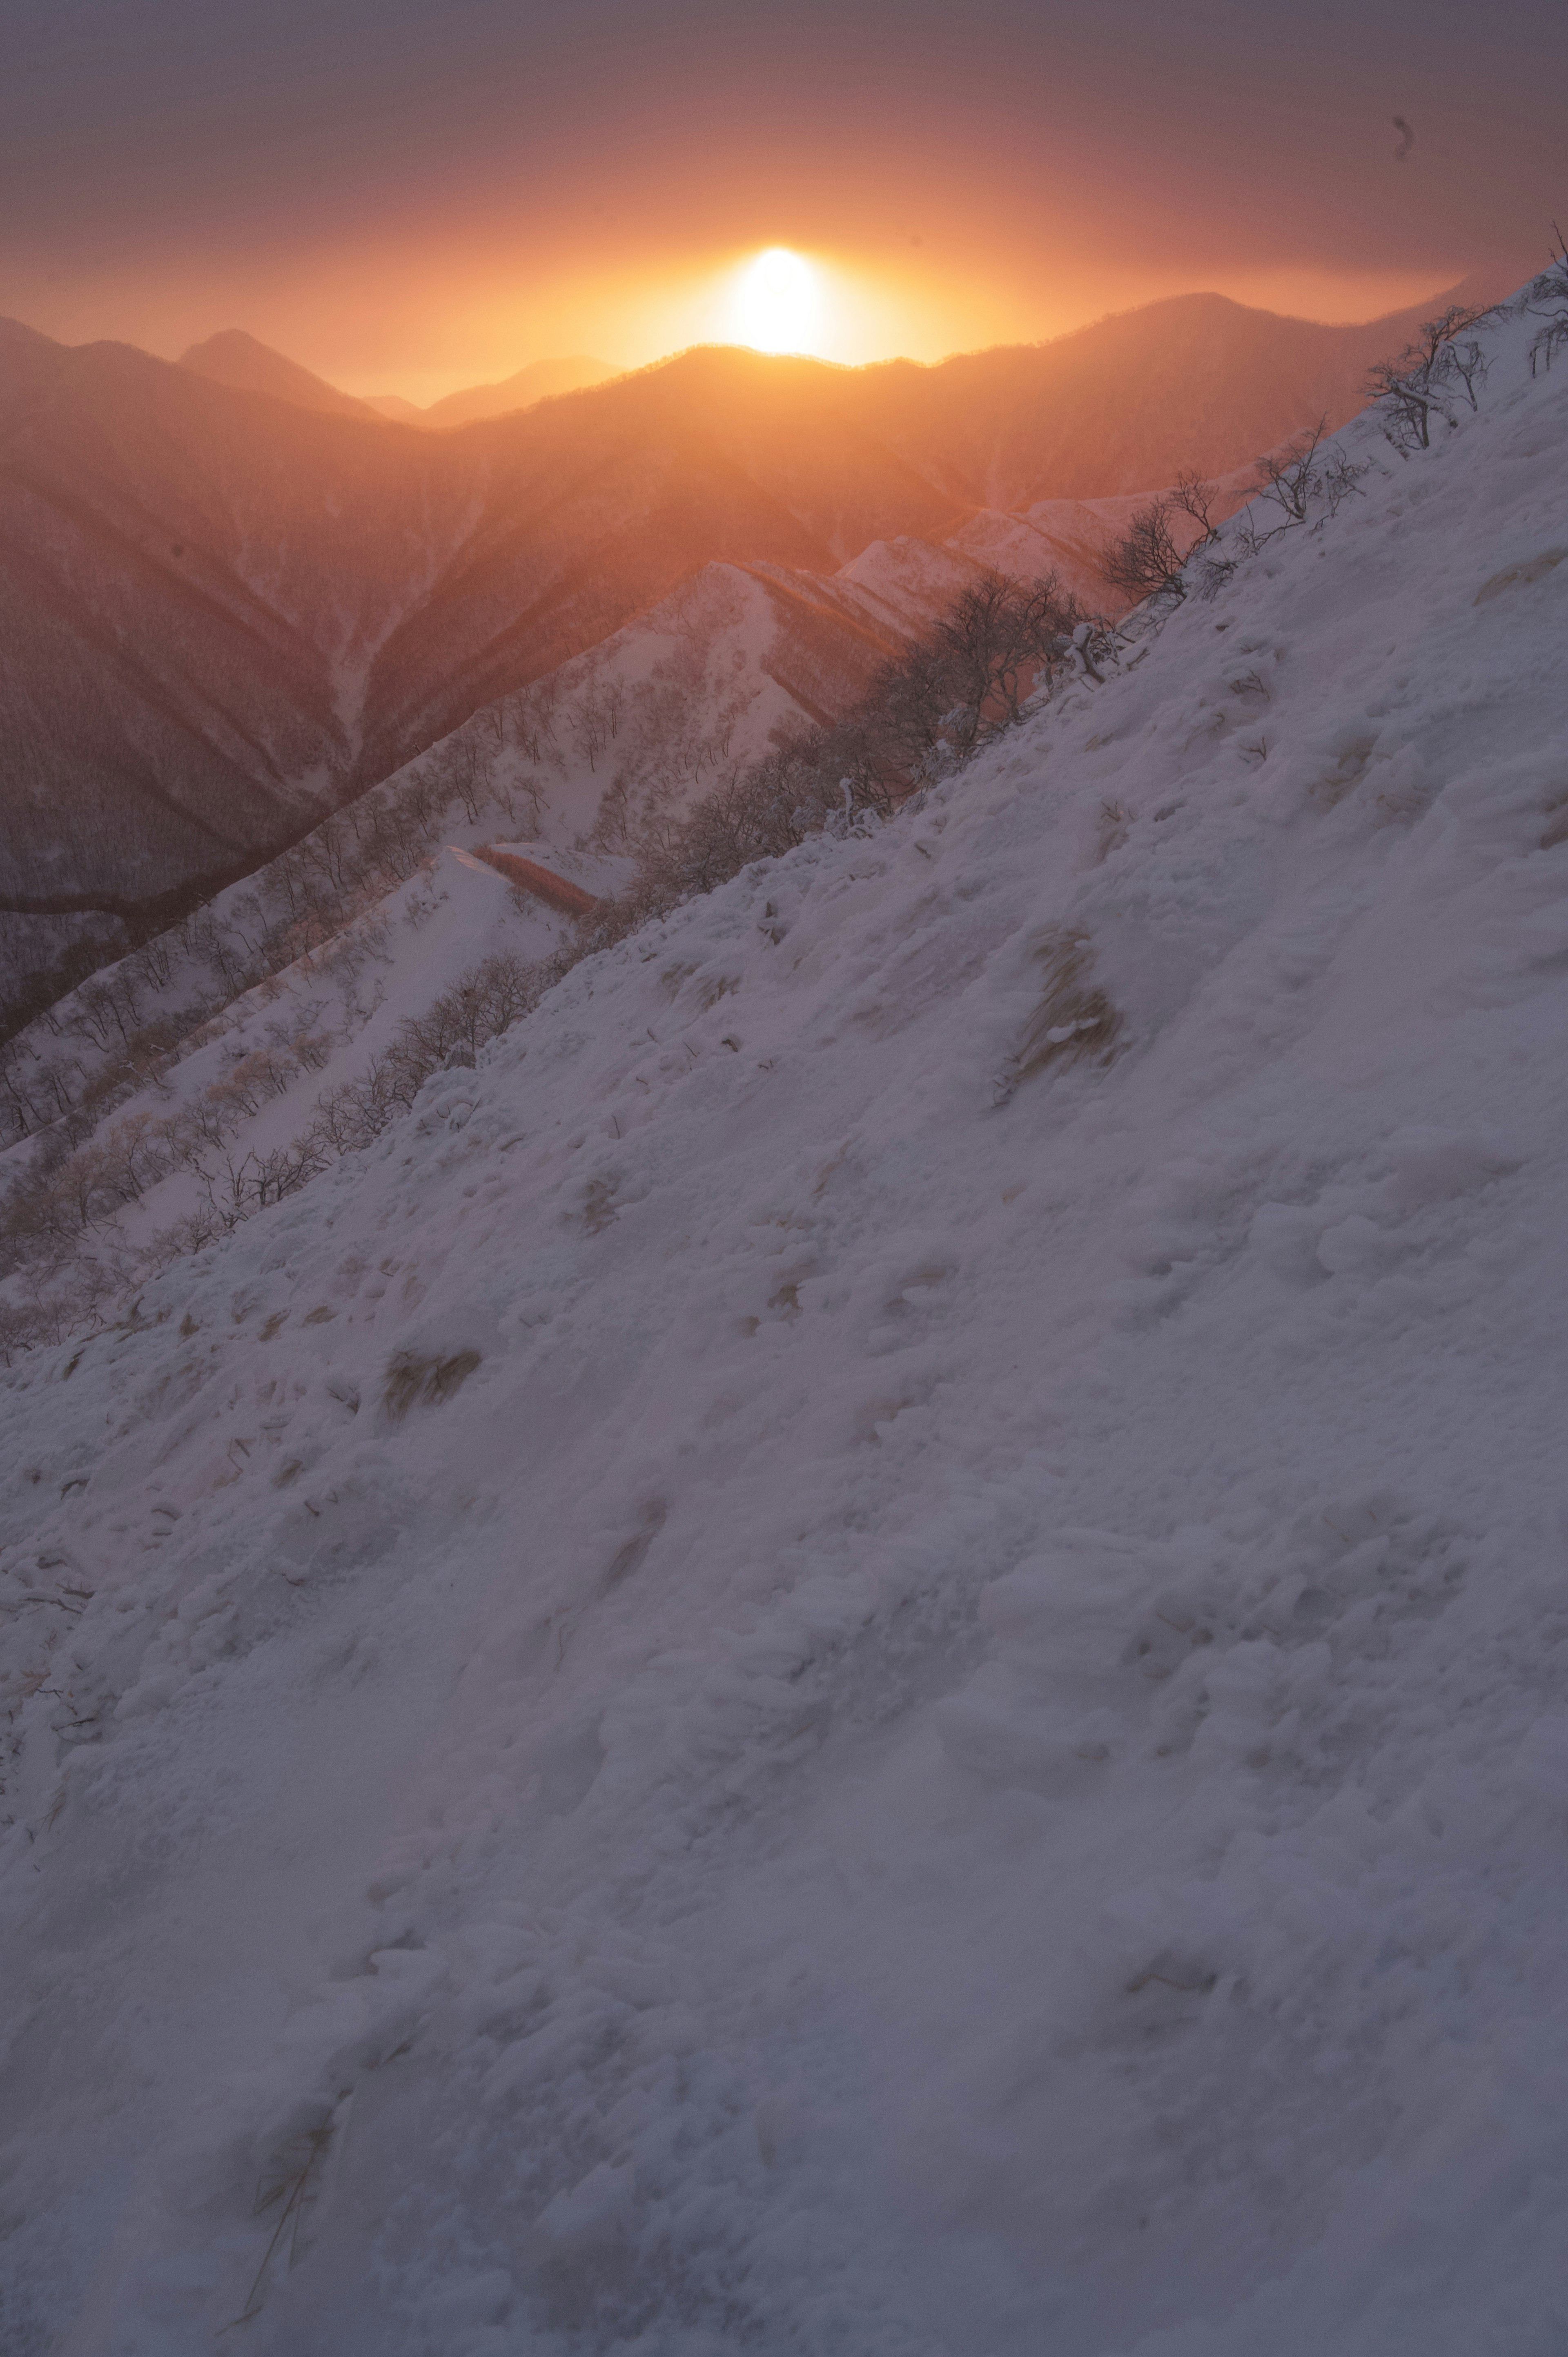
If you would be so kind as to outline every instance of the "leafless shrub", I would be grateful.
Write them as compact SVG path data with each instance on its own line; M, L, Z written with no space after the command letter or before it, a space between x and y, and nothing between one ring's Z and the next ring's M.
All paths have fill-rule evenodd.
M505 700L501 708L504 734L521 748L528 761L537 765L556 756L558 745L555 729L555 716L561 691L558 674L552 674Z
M14 1039L0 1047L0 1127L5 1144L13 1144L35 1135L70 1113L81 1085L81 1067L43 1053L25 1039Z
M57 1346L70 1338L101 1329L113 1299L122 1288L119 1275L91 1262L82 1262L66 1283L54 1282L30 1289L25 1296L0 1303L0 1362L12 1365L17 1357L36 1348Z
M655 811L630 839L638 871L621 894L604 899L579 929L578 954L601 951L695 895L714 889L757 859L782 856L813 834L865 829L888 818L908 795L951 768L1020 718L1026 705L1058 676L1092 667L1096 629L1053 576L1022 586L993 576L967 587L931 631L880 671L861 704L833 725L800 733L749 765L732 764L719 784L682 812Z
M502 813L514 832L531 839L540 832L543 814L543 790L537 777L531 775L525 779L510 782L492 780L489 798L492 806Z
M1053 1064L1109 1063L1116 1052L1123 1028L1123 1018L1103 991L1092 983L1092 948L1088 935L1058 931L1047 936L1039 952L1046 974L1041 1000L998 1086L997 1101L1004 1103L1020 1083Z
M1568 242L1554 221L1552 254L1546 271L1531 283L1525 307L1545 322L1531 342L1529 358L1532 378L1542 362L1549 371L1555 352L1568 343Z
M389 1363L382 1389L382 1405L390 1420L400 1421L415 1406L440 1405L453 1396L482 1361L480 1353L469 1348L444 1358L400 1351Z
M1106 582L1134 605L1153 597L1184 598L1187 591L1184 576L1187 556L1171 530L1171 517L1176 504L1172 495L1163 494L1135 511L1124 534L1108 544L1099 562Z
M148 1111L125 1116L109 1126L102 1138L104 1182L124 1204L139 1200L145 1189L166 1173L170 1166L164 1124Z
M317 1099L308 1128L295 1143L297 1153L318 1165L370 1145L400 1113L411 1110L425 1081L457 1051L472 1060L478 1048L531 1009L566 968L565 959L532 963L506 952L494 953L433 1003L424 1015L403 1021L389 1049L373 1059L365 1074L344 1082Z
M203 1203L156 1233L149 1242L143 1257L142 1274L146 1276L157 1275L178 1261L207 1248L229 1232L209 1203Z
M1177 602L1187 596L1188 569L1198 554L1217 539L1219 528L1213 512L1219 486L1189 470L1180 475L1175 487L1135 511L1126 533L1108 544L1101 561L1102 574L1112 587L1135 605L1161 597ZM1176 516L1185 516L1197 533L1181 532L1172 524Z
M1188 552L1189 558L1198 549L1213 542L1219 535L1219 524L1212 511L1219 493L1218 483L1201 479L1194 470L1187 469L1178 475L1172 495L1174 505L1197 526L1197 537Z
M598 759L619 735L625 712L625 688L618 680L605 681L596 666L588 672L585 686L580 690L574 704L569 723L574 741L580 757L586 759L591 772L596 771Z
M285 1045L302 1071L319 1071L330 1060L336 1042L331 1031L317 1031L309 1028L306 1022L288 1035Z
M1461 386L1472 412L1478 411L1478 387L1483 384L1489 371L1489 361L1479 340L1474 338L1467 338L1462 342L1455 339L1444 349L1449 379Z
M293 1054L279 1044L258 1049L236 1061L226 1074L206 1092L209 1101L233 1106L248 1116L253 1116L266 1099L285 1094L299 1068Z
M489 762L475 735L465 730L447 739L432 764L442 782L461 803L467 819L476 823L488 795Z
M1206 602L1211 601L1229 583L1239 569L1240 558L1206 554L1198 559L1197 583L1199 597Z
M1303 524L1308 521L1311 505L1319 490L1320 475L1316 456L1328 430L1326 415L1312 428L1297 436L1279 452L1265 455L1258 463L1258 494L1261 500L1273 503L1282 511L1286 526Z
M1321 479L1322 493L1331 517L1337 515L1340 507L1349 496L1363 496L1360 486L1362 479L1369 470L1370 461L1354 462L1346 452L1339 453L1324 470Z
M320 2167L328 2150L333 2131L330 2119L309 2130L274 2172L274 2182L258 2186L252 2213L260 2217L276 2209L276 2223L240 2313L222 2330L226 2332L255 2319L263 2309L269 2276L275 2265L292 2266L297 2256L301 2226L317 2192Z
M992 576L965 588L932 630L878 675L863 703L836 732L863 795L877 794L889 808L921 782L970 756L983 742L1016 723L1029 696L1069 655L1073 634L1087 618L1054 574L1025 585Z
M1320 507L1333 517L1348 496L1358 492L1369 462L1355 462L1345 451L1326 458L1323 448L1328 431L1326 416L1282 447L1258 460L1254 501L1239 526L1238 545L1243 556L1251 557L1283 533L1308 525ZM1236 571L1236 559L1207 558L1200 582L1201 594L1210 598ZM1261 527L1260 515L1272 507L1282 521Z
M1130 814L1122 803L1114 800L1105 800L1101 802L1096 838L1096 864L1101 864L1129 840L1131 825Z
M160 991L168 987L173 978L175 940L171 932L163 932L150 937L141 944L124 963L142 986L153 991Z
M72 1029L102 1052L128 1043L138 1025L138 1005L134 978L124 966L102 977L94 976L77 989L68 1019Z
M1477 386L1485 377L1487 363L1480 346L1473 341L1457 350L1455 342L1481 316L1466 307L1452 306L1440 316L1423 324L1416 339L1406 346L1397 361L1378 363L1369 374L1368 390L1384 422L1385 437L1403 455L1430 447L1433 419L1454 425L1455 386L1461 385L1473 409L1477 404Z
M199 1151L202 1146L219 1146L237 1129L245 1108L232 1094L226 1091L223 1082L210 1083L175 1118L188 1139L190 1152Z
M225 1232L295 1191L322 1170L329 1158L316 1139L308 1135L264 1154L252 1149L237 1159L227 1152L210 1163L199 1166L206 1192L208 1208L220 1232Z

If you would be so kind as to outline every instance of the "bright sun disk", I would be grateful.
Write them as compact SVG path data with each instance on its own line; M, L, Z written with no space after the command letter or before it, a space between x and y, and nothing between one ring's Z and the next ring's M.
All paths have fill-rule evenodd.
M809 264L789 249L774 248L761 253L742 276L736 296L736 322L740 339L758 350L769 352L798 352L808 349L817 328L819 310L818 277Z

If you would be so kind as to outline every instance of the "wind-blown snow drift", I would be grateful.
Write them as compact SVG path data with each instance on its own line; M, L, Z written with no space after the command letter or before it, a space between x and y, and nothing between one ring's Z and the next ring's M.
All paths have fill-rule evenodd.
M1568 751L1561 679L1568 587L1567 371L1528 377L1528 324L1497 323L1482 414L1407 464L1363 420L1341 439L1379 465L1331 524L1274 542L1213 605L1187 604L1131 673L1047 714L871 840L815 841L585 966L467 1071L440 1074L382 1145L147 1293L135 1323L6 1377L8 1584L19 1744L7 1869L6 2351L173 2357L238 2344L270 2357L715 2357L744 2349L885 2357L1457 2357L1561 2349L1568 2083L1568 1631L1562 1402L1568 1386Z

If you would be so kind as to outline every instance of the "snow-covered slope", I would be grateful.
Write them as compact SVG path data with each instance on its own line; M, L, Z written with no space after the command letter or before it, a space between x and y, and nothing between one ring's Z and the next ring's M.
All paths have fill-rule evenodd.
M1567 371L1527 373L1530 322L1497 321L1480 414L1406 462L1363 420L1339 440L1374 467L1332 520L1271 542L1210 605L1189 599L1125 675L1064 699L873 837L811 841L574 974L469 1071L439 1073L375 1148L148 1289L131 1321L3 1377L11 1765L5 1846L7 2352L188 2357L238 2341L269 2357L730 2357L738 2349L865 2357L1547 2357L1568 2333L1560 2252L1568 2070L1568 1645L1560 1437L1568 1252L1568 749L1560 685L1568 576Z
M426 803L421 833L470 848L521 823L564 873L588 850L591 867L576 877L596 894L625 881L626 852L651 824L678 814L725 774L766 754L780 736L831 719L865 696L879 668L937 619L989 564L1032 578L1059 549L1039 528L995 516L975 521L990 554L906 536L873 543L850 563L825 576L768 563L713 565L596 647L478 714L296 849L214 897L199 920L155 938L151 950L115 961L0 1046L0 1189L32 1158L37 1132L68 1108L81 1129L130 1121L167 1117L170 1052L181 1054L185 1082L206 1087L220 1066L266 1047L296 1026L335 1033L357 1071L378 1048L357 1010L372 991L401 1017L420 1015L442 971L424 917L433 894L447 910L440 931L474 961L489 947L536 958L561 945L559 927L542 949L536 925L509 927L485 905L496 899L493 871L479 899L451 865L408 893L406 860L379 893L361 872L347 890L338 855L373 834L374 812L417 794ZM322 1084L305 1067L285 1095L297 1131ZM297 938L295 895L285 880L303 866L315 876L309 924ZM178 1043L199 1031L213 1051L199 1069ZM1122 521L1126 502L1101 502L1106 530ZM1065 531L1058 544L1070 574L1078 545ZM283 925L257 972L257 941ZM132 1224L156 1227L158 1208L148 1203ZM369 988L357 983L369 955L376 971ZM274 1105L266 1127L276 1134L287 1116Z

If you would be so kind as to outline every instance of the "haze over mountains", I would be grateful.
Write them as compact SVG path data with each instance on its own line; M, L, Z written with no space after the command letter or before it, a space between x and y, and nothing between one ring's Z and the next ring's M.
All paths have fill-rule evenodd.
M235 391L262 393L300 407L330 414L369 418L379 414L374 405L340 391L322 378L241 329L222 330L183 352L178 364Z
M556 670L717 565L768 571L777 592L799 599L879 544L917 542L963 559L1026 573L1090 561L1096 515L1054 505L1146 493L1187 466L1222 475L1325 413L1335 425L1357 409L1368 363L1398 350L1426 307L1357 328L1317 327L1198 294L1112 318L1049 345L858 370L713 347L446 434L406 431L236 330L211 339L176 366L115 343L67 348L14 322L0 327L0 716L8 753L0 902L12 985L36 977L97 910L145 924L248 868L490 702ZM820 598L821 700L855 692L895 634Z
M242 329L222 330L182 353L179 365L237 391L262 393L310 410L442 429L514 412L545 398L603 382L619 372L609 364L585 356L542 360L532 363L502 381L464 388L424 408L394 394L362 399L346 393Z
M523 409L537 401L604 382L620 372L612 364L581 355L538 361L499 382L476 385L453 393L423 409L396 396L372 396L369 406L390 418L431 428L448 428Z

